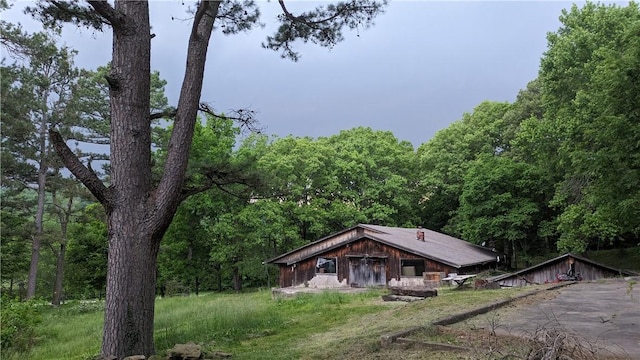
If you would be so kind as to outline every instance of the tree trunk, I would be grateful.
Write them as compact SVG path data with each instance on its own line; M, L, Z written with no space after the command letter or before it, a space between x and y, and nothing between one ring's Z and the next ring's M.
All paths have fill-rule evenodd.
M56 254L56 274L52 302L52 306L59 306L63 297L64 291L63 285L64 273L64 265L66 253L66 246L68 225L73 206L73 196L71 194L67 203L66 210L58 209L58 214L61 230L59 245L59 250ZM54 189L52 192L53 203L57 203L56 197L57 193Z
M56 257L56 275L53 294L52 303L53 306L59 306L61 303L63 295L63 288L64 266L64 262L66 250L66 240L61 240L60 247Z
M37 208L35 219L35 232L32 241L32 252L29 272L26 298L30 299L34 297L36 293L36 287L38 267L41 244L42 244L43 222L45 199L46 173L47 173L46 154L47 119L46 113L47 103L46 91L43 89L42 93L43 109L39 132L39 151Z
M153 330L157 256L161 239L170 224L178 206L185 197L182 190L199 105L209 40L220 1L202 1L198 3L187 51L187 63L162 177L154 190L151 182L150 59L152 35L149 20L149 3L144 1L116 0L115 7L104 1L89 2L97 14L105 19L113 28L113 55L110 72L106 79L109 84L111 116L110 135L111 186L107 188L97 176L79 161L57 132L50 132L56 150L68 168L92 193L103 205L107 214L109 241L105 316L101 354L103 358L114 357L120 359L132 355L150 356L154 353Z
M550 253L550 238L547 236L545 236L544 239L544 254L546 258Z
M30 299L34 297L36 292L36 287L37 275L39 259L39 254L41 246L41 233L37 230L33 237L32 244L32 248L31 259L28 278L28 283L27 288L26 299Z
M113 197L108 215L109 247L107 289L102 356L115 356L119 358L132 355L154 355L153 329L157 259L160 242L182 198L181 192L200 99L207 48L219 2L201 2L196 12L187 55L187 64L162 179L155 190L151 183L150 58L151 40L148 3L120 0L115 3L115 10L127 16L123 22L114 26L112 70L110 76L115 85L111 87L111 174Z
M232 269L233 283L234 291L239 292L242 290L242 281L241 274L237 265L238 264L234 264Z
M153 231L149 216L151 211L149 201L152 196L151 182L150 95L150 31L148 2L117 1L115 10L127 15L126 21L114 25L113 56L109 77L111 113L110 145L112 186L114 191L111 208L107 210L109 242L105 315L102 349L102 357L114 356L119 359L133 355L151 356L155 351L153 343L153 325L156 272L156 258L160 239L152 236Z
M218 292L222 292L223 288L222 283L222 268L221 264L216 264L215 267L217 274L217 288Z
M116 208L109 218L109 231L111 235L109 241L108 274L106 293L105 319L102 352L104 357L111 355L120 358L132 355L142 355L149 356L155 352L153 341L153 322L154 316L157 257L159 246L159 239L153 238L133 209Z

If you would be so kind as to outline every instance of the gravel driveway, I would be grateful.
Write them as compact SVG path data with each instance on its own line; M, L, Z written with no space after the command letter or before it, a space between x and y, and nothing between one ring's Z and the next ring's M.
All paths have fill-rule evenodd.
M594 347L601 349L602 356L629 359L640 359L640 278L613 279L591 282L581 282L558 289L555 297L514 307L503 309L484 315L485 324L498 314L500 325L497 331L513 334L532 335L540 328L556 328L564 330Z

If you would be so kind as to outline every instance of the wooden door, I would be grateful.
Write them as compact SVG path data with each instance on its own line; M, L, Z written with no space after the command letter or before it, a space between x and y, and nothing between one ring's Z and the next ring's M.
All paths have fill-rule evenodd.
M354 287L382 286L386 286L386 272L384 259L374 258L351 258L350 263L349 284Z

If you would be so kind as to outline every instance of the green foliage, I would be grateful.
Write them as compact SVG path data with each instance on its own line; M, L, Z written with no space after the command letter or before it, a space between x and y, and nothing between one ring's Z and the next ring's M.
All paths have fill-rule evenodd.
M233 288L240 291L243 286L272 286L276 277L273 269L265 266L263 262L267 259L274 256L273 249L283 242L290 241L295 238L295 230L291 225L282 212L282 208L273 203L259 200L248 204L232 201L228 203L228 211L215 218L208 218L202 221L212 245L209 255L212 261L221 265L221 270L225 271L228 277L233 277Z
M625 6L588 3L562 11L560 29L548 35L548 49L542 59L539 77L522 90L513 104L485 101L414 151L409 143L397 140L392 133L361 127L323 138L272 138L253 134L237 145L239 130L230 118L209 116L196 124L183 196L200 193L183 202L165 236L159 254L159 285L164 284L166 293L188 293L232 288L234 280L247 286L272 286L276 279L275 269L263 266L262 261L358 223L375 223L392 226L421 226L458 235L475 243L486 243L526 262L547 257L556 250L580 253L595 248L637 244L640 234L640 117L640 14L636 2ZM27 34L21 27L2 20L3 43L9 55L22 54L36 45L38 53L33 62L2 62L0 107L3 121L2 144L2 275L4 289L26 279L36 196L24 187L36 183L38 149L34 146L40 119L45 115L65 136L82 142L109 143L110 109L106 100L109 92L104 76L110 72L109 65L90 71L73 68L73 50L56 47L57 33ZM94 204L70 222L65 294L79 299L104 296L108 236L103 210ZM266 45L295 58L288 36L329 45L337 33L320 33L308 23L343 8L347 13L370 3L355 1L281 19L288 24L279 31L294 31L271 38ZM258 13L255 4L230 2L221 9L228 32L244 31L257 22ZM151 74L151 101L152 123L171 117L175 110L167 106L163 81L156 72ZM154 181L159 180L172 128L154 128ZM42 54L56 56L61 74L68 71L73 86L67 90L57 77L34 71L44 64ZM40 269L42 280L37 292L50 291L55 258L45 251ZM54 224L52 207L45 208L43 241L59 242L60 225ZM61 94L50 109L42 106L38 90L48 87ZM47 191L55 187L61 197L62 183L56 174L59 165L51 159ZM107 159L102 154L88 154L90 160ZM379 14L382 3L368 9Z
M0 307L2 315L0 318L0 329L1 349L4 354L18 352L28 352L31 347L35 345L36 335L36 327L42 320L38 304L34 301L21 302L17 300L8 298L3 292Z
M559 217L559 223L558 228L561 235L558 241L557 245L559 252L571 252L580 254L586 251L591 239L598 239L603 240L610 244L614 242L622 230L616 224L615 219L609 219L603 218L603 214L591 211L580 204L572 204L567 207Z
M215 263L211 261L209 257L213 244L210 238L202 226L203 219L219 211L216 206L220 203L207 193L193 196L185 201L178 210L171 226L166 233L158 258L159 274L158 284L162 295L174 295L216 289L217 285L215 276L220 276Z
M635 247L627 248L595 251L591 250L585 253L586 257L596 262L610 266L614 268L619 268L626 269L637 272L640 272L640 246L633 246Z
M285 8L285 2L280 2L284 14L278 15L278 19L281 24L275 35L267 37L267 42L262 46L276 51L281 51L281 56L297 61L300 55L292 49L292 43L299 40L305 43L310 42L326 47L331 48L344 39L341 31L345 28L354 29L367 28L371 26L376 16L382 13L387 1L359 0L351 0L343 2L339 2L335 4L321 5L312 10L295 15Z
M518 163L507 157L486 155L478 158L471 166L465 176L463 191L460 197L460 206L456 214L452 227L455 232L461 234L464 239L479 244L486 241L490 247L498 248L508 254L512 254L511 249L517 246L525 256L535 242L535 237L541 218L540 214L545 205L540 195L543 191L539 188L540 178L536 168L524 163Z
M261 172L265 173L272 189L267 189L263 195L266 201L273 202L273 206L283 206L281 212L283 219L282 224L289 223L287 227L291 227L280 242L280 249L301 244L301 241L311 241L332 231L332 223L342 223L343 219L334 217L341 215L349 218L353 213L346 211L342 214L332 211L331 206L340 206L340 202L332 203L332 193L338 185L336 179L330 176L334 166L333 162L336 158L335 149L325 143L308 138L296 138L289 136L272 142L258 160L257 165ZM349 221L357 221L351 217Z
M542 60L540 74L544 104L546 109L547 134L553 133L556 140L549 148L558 152L557 168L564 176L558 185L553 203L563 213L558 218L561 238L558 246L563 249L583 250L593 242L610 241L639 234L640 223L636 215L640 209L640 159L637 155L640 151L640 119L637 107L640 97L639 77L640 73L640 26L640 11L636 2L624 7L589 3L580 8L575 5L561 15L562 28L548 35L549 48Z
M442 231L458 207L464 183L464 177L474 160L482 154L495 154L503 152L508 146L508 139L502 139L506 124L502 119L509 108L509 104L486 101L477 106L472 113L466 113L461 120L455 122L445 129L438 132L432 140L420 146L418 150L420 178L419 187L421 194L421 217L424 221L423 226L438 231Z
M91 204L84 209L81 215L77 217L75 222L70 225L69 234L66 273L65 278L67 282L67 296L74 298L103 298L106 284L107 252L107 228L104 211L100 204Z
M29 262L30 250L30 243L28 240L31 234L31 228L32 224L28 212L28 204L26 209L22 207L30 202L24 194L10 195L8 191L1 191L2 205L0 219L0 226L2 230L2 236L0 236L0 242L2 251L0 253L0 262L2 265L2 270L0 273L4 285L5 282L14 283L25 280Z
M196 277L204 289L231 287L230 281L234 282L233 287L239 290L242 282L247 286L272 286L276 278L274 268L263 265L264 261L299 246L360 222L381 223L400 226L417 223L414 208L417 196L415 189L415 154L410 143L398 141L390 132L374 131L368 128L356 128L331 137L317 139L288 137L269 141L265 136L253 136L244 141L236 151L232 149L235 132L226 124L210 119L205 127L197 127L192 152L192 186L212 178L219 180L218 174L207 174L206 170L211 163L218 169L232 168L241 169L247 178L259 181L243 182L252 186L228 184L222 185L223 192L214 189L186 201L178 211L160 252L160 272L162 281L173 280L193 290ZM214 149L212 143L221 145Z
M235 255L211 257L211 253L224 254L229 252L208 229L212 220L234 211L237 203L245 203L248 196L249 185L256 186L257 180L253 168L253 155L246 149L234 153L233 149L239 129L231 119L209 116L204 124L196 124L190 158L186 188L195 191L216 185L214 189L195 195L183 202L179 208L170 227L165 235L159 255L159 290L169 295L174 287L181 293L198 292L204 290L222 289L223 268ZM166 148L161 148L154 154L161 165L166 155ZM249 257L256 258L256 253L247 252Z
M332 193L328 200L337 201L347 207L351 207L351 222L344 225L353 225L357 222L362 222L395 226L415 224L416 220L414 207L417 197L414 186L417 180L415 152L412 145L405 141L399 141L391 132L379 131L361 127L341 132L337 135L326 139L327 143L335 152L330 175L337 181L337 188L330 188Z

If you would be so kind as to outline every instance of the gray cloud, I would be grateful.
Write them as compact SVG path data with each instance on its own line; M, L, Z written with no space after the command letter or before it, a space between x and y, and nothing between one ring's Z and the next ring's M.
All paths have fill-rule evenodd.
M297 63L279 58L279 54L261 48L260 44L275 28L273 20L278 10L277 2L262 2L264 29L227 37L218 32L213 37L209 54L202 100L211 102L219 111L247 107L258 111L259 120L270 134L320 137L358 126L368 126L378 130L390 130L401 140L408 140L417 147L484 100L513 101L519 90L536 77L540 58L546 48L546 32L558 30L561 9L570 7L571 3L552 1L522 2L394 1L371 29L347 33L345 41L331 50L303 44L298 46L303 58ZM177 20L190 17L179 1L156 1L151 3L153 32L157 35L153 40L152 66L168 81L167 92L171 102L175 104L182 79L190 22ZM63 34L64 41L80 51L76 61L80 67L94 68L110 60L111 41L109 34L94 34L90 31L67 28ZM37 24L24 18L25 27L36 29ZM294 2L297 9L307 6L309 2ZM25 2L18 2L15 8L22 8ZM18 14L13 8L8 14Z

